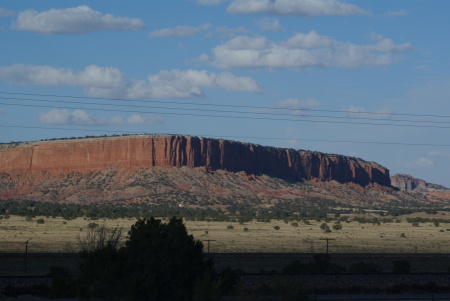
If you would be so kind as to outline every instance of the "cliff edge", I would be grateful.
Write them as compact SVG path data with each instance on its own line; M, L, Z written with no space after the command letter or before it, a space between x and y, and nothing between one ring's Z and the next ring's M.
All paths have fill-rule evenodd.
M66 174L72 172L85 172L100 171L112 166L116 166L131 169L146 169L154 167L175 168L185 167L192 168L201 168L206 171L223 170L231 172L245 172L249 174L259 175L264 174L285 179L302 180L336 181L340 183L355 183L362 186L376 183L385 186L390 186L391 182L389 174L389 170L376 163L339 155L332 155L315 152L262 146L249 143L243 143L234 141L175 135L138 135L134 136L95 138L31 142L23 143L13 146L7 145L0 148L0 172L7 173L19 171L23 173L40 171L44 171L55 174Z

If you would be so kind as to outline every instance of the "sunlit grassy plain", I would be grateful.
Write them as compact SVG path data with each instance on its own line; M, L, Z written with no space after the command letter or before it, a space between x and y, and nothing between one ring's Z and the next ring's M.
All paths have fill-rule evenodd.
M310 226L298 221L298 228L279 220L273 220L269 223L259 222L254 221L242 224L234 222L185 221L189 233L204 243L206 251L210 239L210 253L268 252L287 253L323 253L327 250L325 238L329 238L329 253L447 253L450 249L450 224L441 223L437 228L433 223L420 223L419 227L414 227L403 218L400 223L362 224L356 221L348 222L341 222L342 230L333 230L334 221L328 222L332 232L326 234L320 227L323 221L310 220ZM47 252L78 252L77 237L85 237L89 223L104 224L108 227L123 227L125 235L136 219L96 220L79 219L67 221L61 218L44 218L44 224L37 224L38 217L28 222L24 217L13 216L9 218L0 220L0 252L23 252L25 247L24 242L31 239L28 244L28 251L32 253ZM279 231L273 228L279 226Z

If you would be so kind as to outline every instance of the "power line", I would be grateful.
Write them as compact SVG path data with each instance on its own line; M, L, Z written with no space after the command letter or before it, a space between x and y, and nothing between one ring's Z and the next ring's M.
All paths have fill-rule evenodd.
M215 138L219 135L203 135L181 134L176 134L183 136L195 136L208 138L221 139L225 138L228 139L247 139L270 140L293 141L320 142L337 143L369 144L388 145L418 146L448 147L450 147L450 144L440 144L418 143L394 142L370 141L342 140L318 139L292 138L268 137L244 136L220 135L220 138ZM118 133L134 135L150 135L145 133L140 132L122 131L100 130L87 129L73 128L43 127L20 126L2 125L0 123L0 127L11 128L36 129L56 130L71 131L82 131L110 133ZM163 134L154 134L157 135L165 135Z
M450 129L450 126L422 125L403 124L387 123L360 122L340 121L314 120L301 119L279 118L260 117L240 116L220 115L204 114L182 113L175 113L148 111L137 111L127 110L88 108L78 107L62 106L58 106L61 108L77 110L77 109L110 112L135 113L157 114L164 115L187 116L204 117L225 118L240 119L263 120L280 121L307 122L314 123L342 124L361 125L389 126L398 127L430 128ZM53 108L54 106L37 105L15 104L4 103L0 103L3 105L25 107ZM301 117L308 118L308 116L298 116Z
M182 108L178 107L176 108L164 106L151 106L153 107L145 106L127 105L115 104L108 104L108 106L134 108L144 108L172 110L192 111L201 112L209 112L232 113L240 114L263 115L286 116L293 116L294 113L284 113L262 112L247 112L228 110L207 109L189 108ZM439 124L450 124L450 121L440 121L422 120L400 119L393 120L389 118L373 118L365 117L343 116L313 115L294 115L295 117L310 118L319 118L342 119L368 120L379 121L408 122ZM25 98L3 97L0 96L0 99L11 100L22 100L40 102L44 102L70 104L97 105L105 105L105 104L71 101L53 100L49 100ZM32 106L45 107L49 108L54 106L44 106L32 105L18 104L0 103L0 104L14 106ZM108 109L81 108L63 107L59 105L58 108L82 109L87 110L93 110L108 111ZM142 111L129 111L115 110L113 111L123 112L142 113ZM304 109L290 109L288 110L300 111ZM264 108L265 110L269 110L269 108Z
M381 112L356 112L349 110L333 110L321 109L299 108L291 108L271 107L251 106L239 105L217 104L207 104L203 103L183 102L169 101L147 100L136 99L114 98L106 98L83 96L58 95L54 94L23 93L16 92L12 92L0 91L0 94L19 95L35 96L46 97L57 97L66 98L81 99L100 100L123 101L131 102L154 103L172 104L183 105L194 105L201 106L222 107L243 108L252 109L260 109L283 110L299 110L313 112L347 113L356 114L386 115L387 114L395 116L403 116L426 117L446 118L450 118L450 115L423 114L401 113L389 112L391 113Z

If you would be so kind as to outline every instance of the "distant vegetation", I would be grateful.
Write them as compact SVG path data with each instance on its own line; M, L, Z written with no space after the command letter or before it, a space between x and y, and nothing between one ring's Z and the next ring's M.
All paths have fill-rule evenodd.
M365 210L356 208L344 209L334 209L330 206L314 206L306 207L304 203L297 203L293 201L277 202L269 208L254 208L252 204L240 203L231 203L225 210L209 208L192 208L175 206L172 204L160 205L142 203L138 204L119 201L112 203L73 204L69 203L9 200L0 200L0 219L15 215L31 218L40 217L61 217L67 220L83 217L91 220L104 219L134 218L139 219L154 216L169 218L175 216L182 217L188 220L238 222L242 224L255 220L259 222L270 222L270 220L283 220L286 224L291 223L292 227L297 227L300 220L308 225L310 220L324 221L323 230L331 229L338 230L342 229L342 224L349 221L349 214L354 215L350 220L364 224L399 223L398 214L393 214L388 211L371 211L369 216ZM415 227L422 223L433 223L438 228L440 224L449 223L449 219L437 218L414 217L405 219ZM335 225L329 226L326 223L332 220L338 221ZM417 210L405 210L404 213L409 213L421 211Z
M280 202L273 204L271 208L254 208L253 204L237 203L229 203L225 210L209 208L191 208L175 206L169 202L167 205L160 205L142 203L138 204L133 203L129 204L124 201L119 201L112 203L77 204L53 202L7 200L0 200L0 216L15 215L34 218L39 216L52 217L62 217L67 220L74 219L78 217L85 217L94 220L104 218L112 219L125 218L146 218L152 216L165 217L169 218L175 216L183 217L187 220L194 220L203 221L207 220L216 221L235 221L241 224L254 220L261 222L270 222L271 219L290 221L297 221L309 219L326 219L330 214L337 217L341 214L364 214L365 210L355 209L342 209L338 210L328 207L324 207L316 205L311 205L308 207L303 203L298 203L291 201Z

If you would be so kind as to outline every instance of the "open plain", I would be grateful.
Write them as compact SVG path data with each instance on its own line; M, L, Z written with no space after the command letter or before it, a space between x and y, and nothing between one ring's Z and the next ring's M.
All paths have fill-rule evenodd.
M350 217L348 222L344 221L339 222L342 227L339 231L332 228L337 222L332 220L326 223L331 231L327 233L322 228L325 221L310 220L306 223L302 221L293 221L271 220L271 222L258 222L254 220L243 224L237 222L197 221L185 221L189 233L196 239L203 240L207 252L208 240L210 253L326 253L326 239L329 238L329 253L447 253L450 249L450 224L444 223L435 224L431 223L420 223L415 226L400 217L399 222L373 223L362 223L355 221ZM10 216L10 218L0 220L0 252L7 253L24 252L25 242L30 239L28 243L28 251L32 253L78 252L77 236L83 238L91 226L104 225L108 228L123 227L125 235L136 219L111 219L90 220L82 218L71 220L65 220L59 217L53 218L38 217L30 220L19 216Z
M185 221L188 232L198 239L203 241L205 252L210 252L218 268L230 267L248 273L280 272L283 267L295 261L305 263L312 262L314 254L326 253L327 238L331 262L347 267L362 261L377 264L386 272L392 271L392 265L395 260L408 260L411 264L411 272L447 272L450 266L450 258L448 254L450 247L450 224L419 223L415 227L403 217L394 222L378 223L361 223L349 217L349 222L341 221L342 229L338 230L332 228L338 221L332 220L327 223L331 231L327 233L322 229L325 222L313 220L285 222L281 220L271 220L271 222L258 222L254 220L248 223L207 221ZM17 216L0 219L0 276L8 276L47 275L51 267L60 266L76 274L80 263L78 237L85 238L90 228L103 225L109 228L124 227L124 240L128 229L137 219L110 219L90 220L83 218L68 220L59 217L53 218L37 217L33 219ZM28 262L25 258L26 246L28 254Z

